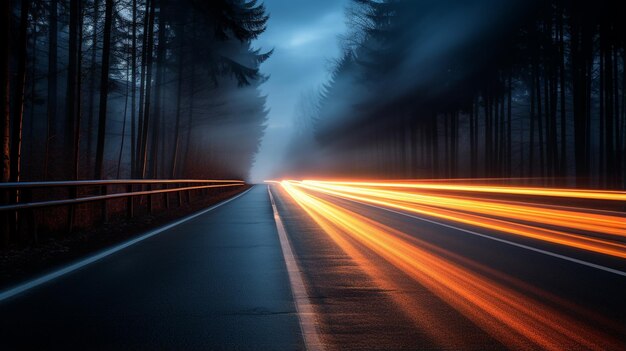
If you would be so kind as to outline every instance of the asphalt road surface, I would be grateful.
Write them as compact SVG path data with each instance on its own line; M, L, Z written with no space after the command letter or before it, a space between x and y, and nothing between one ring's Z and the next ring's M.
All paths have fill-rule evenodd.
M0 350L93 349L134 349L157 350L188 349L204 350L217 349L303 349L302 339L266 187L258 186L233 201L52 281L0 302Z
M282 185L272 185L271 190L300 265L317 318L320 336L327 349L344 350L391 349L395 350L436 349L626 349L626 265L623 259L507 234L472 226L356 202L305 189L291 189L297 193L289 194Z
M50 281L0 300L0 349L241 349L272 350L325 349L331 350L500 349L626 349L626 264L624 259L530 238L514 237L501 232L369 205L322 193L300 191L295 194L278 185L256 186L239 198Z

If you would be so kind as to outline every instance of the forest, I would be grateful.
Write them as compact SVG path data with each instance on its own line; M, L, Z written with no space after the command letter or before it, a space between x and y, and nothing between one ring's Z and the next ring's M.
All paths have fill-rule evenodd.
M349 31L341 38L343 54L332 66L330 80L315 93L304 96L296 112L299 131L291 144L286 171L296 177L300 175L383 178L539 178L541 183L583 187L624 188L626 184L626 110L625 29L620 2L607 0L593 1L543 0L532 1L452 0L441 1L379 0L353 0L345 13Z
M253 1L227 0L209 1L192 0L2 0L1 92L2 182L97 179L185 179L246 178L263 133L266 116L265 100L258 87L267 78L259 70L259 65L272 54L252 47L251 42L264 31L268 18L264 6Z

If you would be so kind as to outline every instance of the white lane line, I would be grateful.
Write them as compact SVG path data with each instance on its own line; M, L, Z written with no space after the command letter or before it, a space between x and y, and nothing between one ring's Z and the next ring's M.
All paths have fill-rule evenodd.
M513 246L528 250L550 256L575 263L579 264L604 271L626 277L626 272L586 261L563 255L514 242L480 233L433 220L420 217L410 214L376 205L371 204L352 199L344 198L334 195L330 195L340 199L357 203L371 207L398 214L419 220L442 226L467 233L476 236L492 240Z
M55 279L62 276L77 270L85 266L100 260L117 252L144 240L161 233L176 226L202 215L234 200L244 195L254 187L251 188L236 196L221 202L206 209L159 228L152 230L141 236L130 240L72 264L60 269L16 286L0 293L0 302Z
M319 350L324 350L317 328L315 315L313 307L308 297L300 269L296 260L284 226L279 214L269 185L268 186L268 191L273 210L274 216L281 246L291 285L291 289L295 304L306 349L310 351Z

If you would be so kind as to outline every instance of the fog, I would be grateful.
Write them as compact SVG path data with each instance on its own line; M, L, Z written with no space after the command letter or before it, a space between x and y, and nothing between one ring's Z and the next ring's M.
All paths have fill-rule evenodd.
M274 50L273 56L261 66L262 72L271 78L261 86L261 91L267 96L268 120L265 134L250 177L253 182L259 182L279 175L286 149L294 131L294 114L300 95L305 91L317 88L329 78L329 69L332 60L341 53L337 36L345 32L344 9L351 0L323 0L317 1L265 0L264 4L270 16L266 32L254 42L255 46Z
M316 164L324 151L313 139L313 129L299 130L298 125L308 124L297 119L306 119L305 112L297 110L303 98L312 100L311 91L322 91L324 84L329 82L337 62L353 41L358 40L360 20L351 18L357 10L353 1L292 1L270 0L264 2L270 14L267 32L254 43L260 46L275 49L273 56L263 65L262 70L271 77L261 90L268 96L269 115L267 128L250 177L255 183L270 178L286 176L292 172L294 153ZM337 99L325 108L334 118L326 118L332 127L352 118L360 118L354 111L354 103L378 101L385 103L410 91L425 90L422 98L427 99L439 89L444 89L450 82L441 83L442 79L448 79L445 70L454 65L459 52L470 46L480 45L481 40L494 39L503 27L509 27L523 8L520 1L507 1L505 5L496 0L466 1L410 1L402 4L404 13L399 19L407 29L403 33L404 37L394 39L394 45L404 45L403 51L404 57L386 57L385 74L376 80L376 89L365 88L353 80L372 79L356 74L339 83L341 94L350 95L344 99ZM461 80L468 72L455 72L453 79ZM482 57L473 57L479 62Z

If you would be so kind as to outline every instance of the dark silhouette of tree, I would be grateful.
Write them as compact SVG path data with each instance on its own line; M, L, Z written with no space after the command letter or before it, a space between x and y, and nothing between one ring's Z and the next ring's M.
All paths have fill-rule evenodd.
M111 31L113 19L113 0L105 0L105 19L103 36L102 65L100 84L100 98L98 124L98 133L96 153L95 172L96 179L101 179L103 176L102 172L106 132L107 112L109 85L109 68L111 45Z
M50 151L52 140L56 136L57 130L57 110L58 88L57 69L58 71L57 61L58 57L58 0L53 0L50 2L49 15L50 16L49 23L50 25L48 31L49 32L48 59L47 115L46 146L44 158L44 178L48 179L49 173Z
M2 43L0 51L0 110L2 114L0 121L0 137L2 150L0 167L1 173L1 182L8 182L10 179L10 76L11 40L11 6L9 1L3 1L0 10L0 40ZM0 215L1 229L3 234L1 239L3 246L7 245L10 239L9 228L8 214L4 213ZM8 194L4 193L1 198L4 203L9 202Z
M22 145L24 112L26 83L27 48L28 40L27 35L28 21L31 5L31 1L22 0L20 10L20 19L18 36L17 41L17 71L15 89L14 116L12 125L11 146L11 160L10 164L11 174L11 181L20 181L22 154L21 155Z

